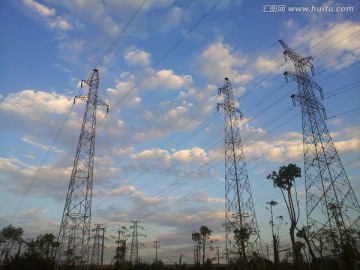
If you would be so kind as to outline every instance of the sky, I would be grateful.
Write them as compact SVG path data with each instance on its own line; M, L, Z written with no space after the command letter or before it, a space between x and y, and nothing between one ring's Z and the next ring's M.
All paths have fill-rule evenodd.
M139 254L144 261L152 261L155 257L154 241L161 241L157 256L166 263L174 263L182 253L184 262L193 263L193 244L190 235L204 225L211 229L214 246L223 251L225 235L222 225L225 217L224 142L224 114L217 106L223 99L217 94L226 76L230 79L238 105L244 116L240 124L240 131L260 235L264 244L271 244L270 219L267 202L277 201L273 216L284 216L284 222L280 228L280 246L285 247L289 244L288 225L289 220L281 194L265 176L282 166L293 162L303 169L301 108L293 105L290 96L298 92L295 81L285 82L283 72L294 69L291 63L285 62L278 39L282 39L300 55L314 57L315 80L322 88L325 97L322 101L328 117L326 123L358 200L360 192L360 80L360 3L354 0L338 1L211 0L205 1L147 0L129 26L129 19L143 1L109 0L20 0L8 1L0 1L0 122L0 229L10 224L24 228L24 238L33 238L42 233L58 235L86 103L79 100L73 105L74 95L86 94L87 88L80 89L80 81L89 77L96 66L99 70L100 79L99 96L111 109L108 115L105 107L98 106L92 210L92 224L106 225L106 247L105 262L110 263L114 254L116 235L121 226L130 227L133 220L141 220L141 233L147 236L139 239L144 245L140 247ZM297 180L301 216L300 224L306 224L306 212L304 178ZM339 9L333 12L319 11L291 11L292 6L313 8L325 6Z

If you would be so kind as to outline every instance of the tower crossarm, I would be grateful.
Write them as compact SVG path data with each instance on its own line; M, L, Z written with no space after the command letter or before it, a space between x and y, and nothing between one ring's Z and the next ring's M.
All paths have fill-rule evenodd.
M310 77L306 75L295 73L297 72L286 71L284 74L286 83L288 82L288 78L290 78L298 83L299 87L299 94L293 94L291 97L293 101L294 107L297 103L301 104L306 103L309 107L313 107L313 109L317 109L321 111L323 115L324 119L327 119L325 107L322 104L316 97L314 94L314 89L318 91L322 100L323 98L323 92L321 87Z
M309 67L311 70L313 75L315 74L312 62L314 58L310 57L303 57L291 49L283 40L279 40L280 43L284 49L283 53L285 61L289 58L293 63L295 67L297 72L306 73L306 67Z

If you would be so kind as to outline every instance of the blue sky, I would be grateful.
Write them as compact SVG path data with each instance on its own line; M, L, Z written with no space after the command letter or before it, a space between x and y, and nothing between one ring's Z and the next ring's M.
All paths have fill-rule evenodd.
M96 142L92 223L107 226L108 237L106 259L109 263L114 253L114 236L120 226L129 226L131 220L140 220L147 238L142 239L145 246L139 251L141 258L151 261L155 255L153 240L161 241L158 257L172 264L182 254L187 262L193 262L191 232L206 224L211 229L220 249L224 246L224 231L221 225L224 220L224 127L222 111L216 112L216 104L222 100L216 93L226 76L232 81L235 96L245 117L241 124L241 133L255 208L262 239L270 244L270 214L265 208L268 201L275 200L280 204L274 208L275 216L283 215L287 221L287 213L280 194L265 177L268 173L292 162L303 167L301 117L300 107L293 107L290 96L298 91L295 82L286 83L282 74L293 67L284 61L278 40L282 39L303 56L314 56L315 79L323 89L325 98L323 102L328 116L327 124L354 190L359 200L360 148L359 92L360 50L360 6L358 1L302 1L298 6L354 7L352 12L289 12L290 1L202 1L148 0L130 26L100 67L100 84L99 95L111 108L107 116L104 108L98 108ZM1 155L0 160L0 227L11 224L25 228L25 237L34 237L41 233L58 233L85 105L79 101L73 106L73 97L79 93L80 80L89 77L141 1L109 0L17 0L0 2L1 59L0 70ZM301 204L301 224L305 223L305 205L304 178L297 181ZM281 227L281 245L286 246L289 238L287 225ZM285 12L269 12L268 5L285 5Z

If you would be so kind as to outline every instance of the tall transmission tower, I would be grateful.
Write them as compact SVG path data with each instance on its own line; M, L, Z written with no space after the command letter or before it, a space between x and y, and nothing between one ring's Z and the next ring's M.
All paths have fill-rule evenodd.
M80 99L86 102L86 107L84 115L74 162L64 209L59 234L59 246L57 258L59 264L65 264L74 263L83 265L89 263L89 252L90 232L91 216L92 194L93 180L94 158L95 140L96 118L96 111L97 105L102 105L107 106L102 100L98 99L99 77L98 70L94 69L91 78L81 81L89 86L88 96L76 96L73 100Z
M294 72L286 71L284 74L287 82L289 77L298 83L298 93L292 96L294 106L300 103L302 115L304 163L306 196L307 222L313 232L318 232L324 230L330 231L339 236L342 247L350 242L349 234L352 229L360 231L360 207L356 197L336 149L325 123L326 117L325 109L315 94L315 89L319 92L321 100L323 99L322 88L308 75L307 68L311 69L312 75L314 75L314 69L312 63L313 57L303 57L292 50L283 40L279 41L283 48L285 60L290 59L296 68Z
M139 261L139 254L138 256L139 245L138 238L139 236L143 236L145 237L147 236L138 232L138 228L145 229L137 224L141 222L142 221L134 220L132 221L131 222L135 225L131 226L130 225L130 229L133 229L132 235L132 239L130 255L130 261L136 263Z
M247 262L247 257L251 252L250 248L243 245L235 239L234 231L239 230L253 233L249 243L253 243L253 251L262 253L258 228L254 205L250 186L240 134L240 125L239 123L242 118L242 114L235 103L232 85L227 77L225 78L223 86L219 89L218 94L224 96L224 103L218 103L217 108L221 107L224 111L225 121L225 221L226 243L226 257L228 262L232 260Z

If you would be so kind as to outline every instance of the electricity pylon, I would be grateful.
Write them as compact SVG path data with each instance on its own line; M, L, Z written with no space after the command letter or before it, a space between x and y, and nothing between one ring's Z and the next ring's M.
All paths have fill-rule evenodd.
M295 66L295 72L286 71L284 74L287 82L289 77L298 83L298 93L292 96L294 105L301 104L302 117L304 163L306 198L307 220L308 225L313 232L317 233L325 230L339 237L342 247L349 243L351 230L359 231L360 227L360 207L332 139L325 123L326 117L325 109L313 91L317 90L320 94L321 99L323 99L322 89L307 73L307 67L311 69L314 76L314 69L312 63L313 57L303 57L295 52L284 42L281 40L279 41L284 49L283 53L286 61L289 58Z
M224 102L216 105L224 110L225 122L225 221L226 243L226 257L228 262L234 260L244 262L248 261L248 257L254 251L262 254L258 227L254 205L249 181L241 139L240 132L240 121L242 118L242 114L235 103L232 86L228 78L225 78L223 86L219 90L218 94L224 96ZM248 244L253 243L253 250L250 250L250 247L245 247L246 243L241 241L242 240L235 236L234 231L251 235Z
M126 246L126 242L127 236L125 235L126 227L122 227L123 230L119 230L118 233L118 237L116 241L117 245L115 258L116 260L116 265L118 265L125 262Z
M147 236L138 232L138 228L145 229L137 224L142 221L134 220L134 221L130 221L135 225L129 227L133 229L132 238L131 248L130 255L130 261L136 263L140 262L139 261L138 251L139 247L138 236L142 236L146 237Z
M94 239L93 244L91 256L91 264L100 265L100 260L101 246L100 239L101 241L100 230L100 224L96 224L96 228L91 231L95 231Z
M98 70L94 69L90 78L82 81L81 85L87 84L89 89L87 96L76 96L73 100L80 99L86 102L86 107L84 115L74 162L64 209L59 234L59 247L57 255L58 264L78 264L83 265L89 263L89 253L90 231L91 216L92 194L93 180L94 158L95 140L96 118L96 111L97 105L102 105L107 106L104 102L98 99L99 77Z
M105 232L106 228L101 226L100 224L96 224L96 228L91 231L95 231L94 239L93 244L92 252L91 257L91 264L98 265L103 265L104 246L105 236ZM101 236L100 231L102 231L102 235Z

